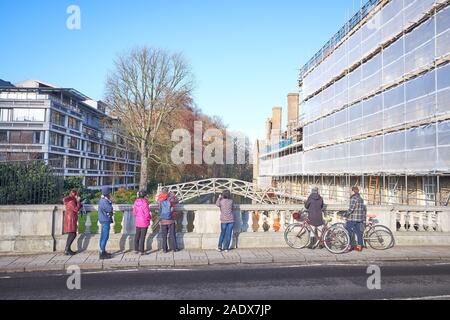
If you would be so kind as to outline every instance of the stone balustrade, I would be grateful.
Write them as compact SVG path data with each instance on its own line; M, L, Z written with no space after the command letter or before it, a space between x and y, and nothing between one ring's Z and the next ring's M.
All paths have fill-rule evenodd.
M0 252L6 253L17 252L48 252L63 250L66 237L63 233L64 205L44 205L42 206L0 206ZM379 223L387 226L394 232L399 244L450 245L450 207L378 206L368 206L368 213L376 214ZM242 204L235 207L235 233L239 238L240 247L280 247L285 246L283 235L285 228L293 222L292 214L301 210L303 206L299 204L287 205ZM220 230L219 208L214 205L181 205L176 206L178 241L181 248L201 248L206 249L215 248ZM115 217L108 246L115 250L132 250L135 230L134 218L131 205L114 205ZM86 215L79 219L79 235L77 239L79 250L97 250L99 225L97 219L97 205L85 205ZM157 206L151 205L153 219L147 242L147 248L160 248ZM347 210L346 205L330 204L324 210L325 214L332 217L332 223L343 222L342 213Z

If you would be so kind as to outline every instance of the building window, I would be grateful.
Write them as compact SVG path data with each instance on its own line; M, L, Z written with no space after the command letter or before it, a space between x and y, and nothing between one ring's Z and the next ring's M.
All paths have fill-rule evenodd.
M103 177L103 185L112 185L112 177L110 176L106 177Z
M0 131L0 143L8 143L8 132L6 131L2 131L4 130Z
M20 109L17 108L13 109L13 121L18 122L44 122L45 120L45 109Z
M50 144L54 146L63 147L64 147L64 136L60 134L53 132L51 132L50 135Z
M118 149L117 152L117 157L120 158L126 159L125 158L125 154L127 153L123 150Z
M33 143L36 144L44 144L44 141L45 135L43 131L34 131L33 136Z
M99 162L98 160L90 159L86 159L86 169L94 170L98 170L99 168Z
M68 137L67 140L67 146L72 149L79 150L79 144L80 140L76 138L72 137Z
M77 157L67 157L66 167L69 168L75 169L79 169L79 158Z
M10 143L13 144L33 144L34 132L32 131L10 131Z
M11 109L0 109L0 121L7 122L11 121Z
M68 119L68 127L71 129L79 131L80 129L80 121L74 118L70 117Z
M107 156L115 157L114 156L114 148L106 146L105 148L105 152Z
M436 177L430 176L425 176L427 177L423 177L423 183L425 198L427 206L428 205L435 205L436 197Z
M64 156L56 154L49 154L49 157L48 162L51 167L56 168L63 168L64 166Z
M59 112L53 111L51 113L51 122L54 124L65 127L65 116Z
M113 171L114 169L114 167L113 162L105 161L104 160L103 166L103 170L109 171Z
M97 186L98 186L98 177L86 177L86 184L88 187Z
M86 150L84 150L92 153L97 153L98 155L99 151L99 144L98 144L91 142L88 141L86 145Z

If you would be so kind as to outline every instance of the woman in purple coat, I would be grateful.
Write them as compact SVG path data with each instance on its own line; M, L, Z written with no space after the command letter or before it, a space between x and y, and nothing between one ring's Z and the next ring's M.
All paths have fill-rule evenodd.
M320 195L317 187L314 187L308 199L305 204L305 207L308 211L308 218L311 225L315 227L314 233L316 234L312 235L312 240L310 244L310 248L312 249L316 241L315 239L318 235L317 228L324 224L323 215L323 211L324 203L323 199Z

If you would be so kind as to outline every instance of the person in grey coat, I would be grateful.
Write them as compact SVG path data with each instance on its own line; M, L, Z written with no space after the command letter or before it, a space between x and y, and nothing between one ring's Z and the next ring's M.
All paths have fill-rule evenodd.
M312 240L310 244L310 248L312 249L315 243L318 236L317 228L324 224L323 215L324 202L322 197L320 196L318 188L314 187L310 195L305 203L305 207L308 211L308 218L312 226L315 227L315 233L312 237Z

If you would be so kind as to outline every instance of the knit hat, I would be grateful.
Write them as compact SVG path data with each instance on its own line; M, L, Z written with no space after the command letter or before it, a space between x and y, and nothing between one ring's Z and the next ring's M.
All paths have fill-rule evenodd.
M107 196L110 194L111 194L111 189L110 187L106 187L106 186L102 188L102 195Z

